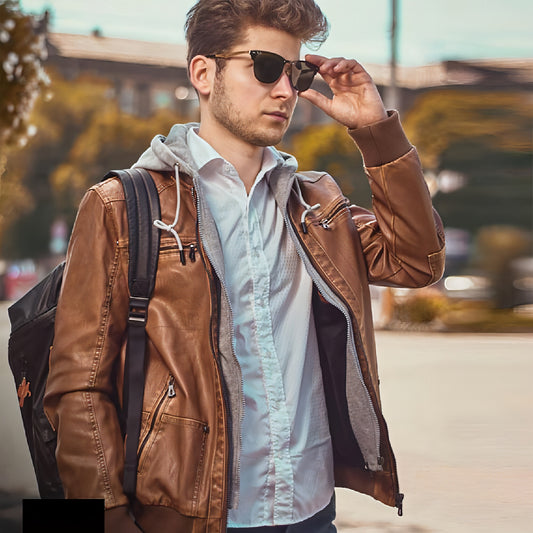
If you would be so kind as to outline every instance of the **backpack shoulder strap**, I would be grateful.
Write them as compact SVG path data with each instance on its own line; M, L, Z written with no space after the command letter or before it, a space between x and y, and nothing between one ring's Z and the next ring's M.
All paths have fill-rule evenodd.
M131 498L135 496L137 465L137 450L140 433L144 388L144 367L146 344L146 325L149 301L154 288L159 254L160 230L153 225L153 221L161 219L159 197L155 183L147 170L136 168L109 172L106 178L116 176L121 180L125 195L129 233L129 306L124 386L123 409L125 416L126 443L123 486L125 493Z

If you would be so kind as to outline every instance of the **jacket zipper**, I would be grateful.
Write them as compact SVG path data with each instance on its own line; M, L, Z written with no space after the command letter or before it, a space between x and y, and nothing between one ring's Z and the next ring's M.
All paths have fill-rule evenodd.
M149 430L145 436L141 445L138 452L138 460L140 460L143 451L153 431L156 422L158 417L159 412L166 398L171 398L175 396L174 383L174 377L170 374L167 385L163 393L158 401L156 408L153 415Z
M329 225L331 221L337 214L341 212L346 208L347 208L350 202L347 198L343 198L340 202L335 205L332 210L319 221L319 225L328 230L330 227Z
M233 489L232 468L233 455L232 432L233 429L231 420L233 415L230 409L230 402L220 362L216 355L218 350L214 342L213 333L211 330L210 339L211 350L221 378L222 394L225 409L227 430L226 442L228 450L228 454L226 472L226 480L223 498L225 505L223 512L223 518L224 526L227 522L227 514L230 507ZM202 242L200 234L199 222L201 217L199 204L194 186L190 189L197 212L197 222L196 226L197 238L198 243ZM211 273L211 269L207 265L203 254L199 253L209 278L211 287L215 282ZM211 260L209 260L209 255L205 247L203 249L209 261L209 264L215 272L222 287L224 287L222 278ZM219 305L217 302L217 312L218 314L217 323L218 325L220 314ZM233 321L230 315L231 320L232 336L233 334ZM212 297L214 292L216 297L216 291L210 290ZM241 391L243 388L243 381L241 376ZM243 399L243 409L244 407L244 397ZM240 440L243 437L239 436Z
M380 454L380 433L379 422L370 395L362 377L362 372L359 363L356 358L356 366L358 371L358 375L369 403L372 408L371 413L375 425L377 446L376 455L378 462L382 461ZM403 504L404 494L400 492L397 474L397 467L394 453L390 449L390 455L393 469L392 476L394 481L395 491L395 506L398 510L398 515L403 517ZM330 291L340 300L344 307L343 309L339 309L343 314L347 322L347 343L351 343L350 331L352 330L351 325L351 318L346 310L350 308L344 298L331 289L325 282L323 282ZM285 217L286 223L290 231L300 244L301 248L304 253L302 260L311 262L306 252L306 248L300 236L294 227L287 211ZM342 204L336 206L325 222L329 222L335 214L342 210L346 206L348 206L349 201L345 198ZM320 289L315 279L312 279L324 298L331 303L331 299ZM358 344L362 349L363 346L359 331L353 331L358 337ZM354 321L357 326L357 322L354 316ZM313 269L318 273L317 267ZM297 246L298 254L300 251ZM362 350L365 357L364 349ZM353 342L355 346L355 338Z
M398 510L398 516L403 516L403 504L404 494L400 492L399 486L399 482L397 474L397 466L395 456L389 443L389 449L390 457L392 464L392 470L391 474L393 478L395 489L395 506ZM357 332L353 332L357 335L358 344L362 347L363 345L359 330L355 331ZM380 455L380 451L378 449L378 463L382 465L383 459ZM378 430L381 434L381 430L379 428L379 423L373 407L373 412L375 416L375 421L378 426ZM367 397L371 403L371 398L365 385L365 389L367 392ZM345 301L340 296L339 298L343 301L344 305L347 305ZM365 359L366 355L362 349ZM354 317L354 321L357 325L357 322ZM378 439L378 444L380 441Z
M344 197L336 202L334 206L329 211L327 214L323 215L323 218L317 223L325 229L329 229L329 224L334 216L348 206L350 203L349 199ZM307 214L316 209L320 208L320 203L315 205L307 208L302 216L301 225L303 233L308 234L306 218Z
M198 248L196 243L192 243L183 245L183 254L181 254L180 261L182 264L186 264L186 257L188 256L189 260L194 263L196 260L196 256ZM160 247L160 252L163 252L167 250L170 250L177 247L174 245L168 245Z
M351 337L350 332L354 330L351 326L351 318L348 311L349 307L343 297L339 295L324 282L322 278L316 280L312 273L311 276L314 283L322 295L328 302L332 303L333 298L328 294L324 294L323 285L341 302L342 306L335 305L344 316L347 324L347 346L354 346L357 356L357 350L355 344L355 340ZM374 427L376 444L376 458L379 462L380 454L380 433L379 422L369 393L362 376L362 372L356 356L355 361L359 379L362 385L367 401L371 408L371 416L374 423ZM313 263L306 252L306 248L300 236L297 232L289 218L287 212L285 218L291 234L299 242L303 255L302 259L304 263L308 262ZM313 264L313 269L318 275L318 269ZM357 323L354 317L354 322ZM358 343L362 346L361 342Z

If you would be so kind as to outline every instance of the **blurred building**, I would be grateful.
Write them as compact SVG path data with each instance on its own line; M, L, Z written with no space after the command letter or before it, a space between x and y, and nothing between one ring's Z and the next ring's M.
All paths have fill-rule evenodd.
M49 56L47 62L68 79L74 79L82 73L91 73L111 81L121 108L126 112L145 117L160 108L172 108L188 119L197 119L197 97L187 77L186 45L148 42L106 37L95 31L90 35L77 35L50 32L46 34ZM420 93L433 89L458 86L469 87L476 90L531 90L533 86L533 59L501 59L477 61L449 61L417 67L397 66L396 79L398 91L398 107L403 111L408 110ZM302 99L298 104L291 126L292 133L311 123L328 122L328 118L313 105ZM365 64L383 95L390 82L390 65ZM324 82L318 79L313 86L326 94L329 90Z
M126 112L140 116L147 116L161 108L171 108L186 116L192 115L196 107L196 96L187 78L186 59L186 49L184 45L156 43L105 37L96 31L89 35L82 35L55 33L47 33L46 38L48 53L47 64L55 68L67 79L74 79L83 74L97 75L111 82L121 109Z

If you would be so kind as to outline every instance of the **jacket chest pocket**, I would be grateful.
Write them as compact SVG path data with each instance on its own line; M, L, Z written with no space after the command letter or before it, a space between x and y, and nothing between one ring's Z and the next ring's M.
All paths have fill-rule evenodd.
M199 509L200 494L204 488L204 472L206 451L209 435L209 428L206 423L193 419L163 413L146 436L146 444L141 451L138 469L138 492L144 503L154 505L166 505L177 508L180 513L189 516L202 516L208 509Z
M174 237L165 237L167 236L161 238L160 249L160 256L164 257L167 256L176 256L172 259L177 259L182 265L186 265L190 263L194 263L199 260L198 253L198 248L196 240L194 237L183 237L181 240L182 250L180 250L176 240Z

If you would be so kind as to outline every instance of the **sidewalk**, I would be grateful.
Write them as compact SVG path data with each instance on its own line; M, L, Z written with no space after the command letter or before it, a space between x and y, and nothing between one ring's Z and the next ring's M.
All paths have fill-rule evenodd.
M398 464L401 491L405 493L404 516L398 518L396 511L366 496L342 489L337 491L337 528L340 533L528 533L533 529L533 426L533 335L490 335L378 332L377 339L383 409ZM8 325L6 303L0 303L0 401L3 408L3 431L0 440L0 531L4 533L19 532L20 500L24 497L36 497L37 491L19 412L15 387L7 362Z

